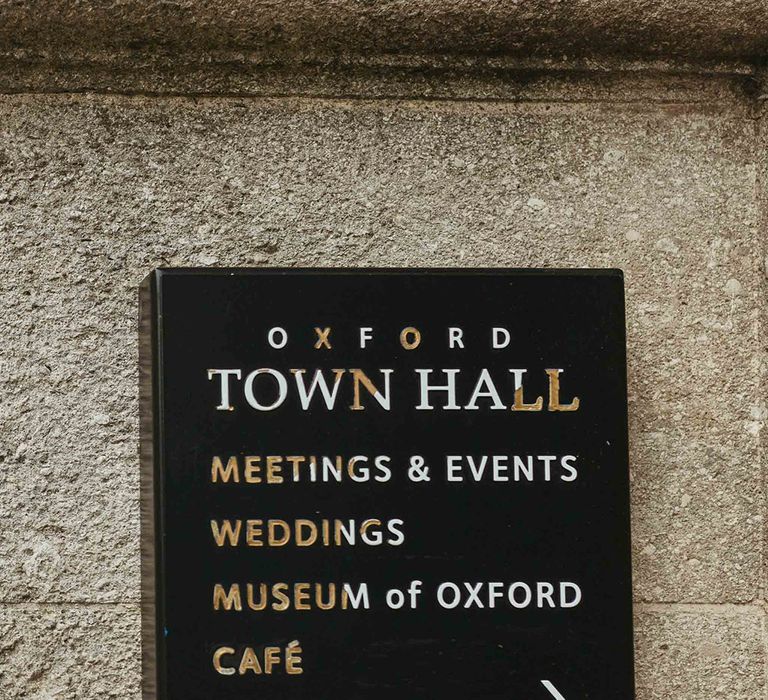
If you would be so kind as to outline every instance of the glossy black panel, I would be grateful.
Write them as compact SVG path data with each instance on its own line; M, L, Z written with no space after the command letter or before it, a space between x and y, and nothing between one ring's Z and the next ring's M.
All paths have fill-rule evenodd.
M145 481L154 479L145 511L145 565L146 615L157 616L157 625L145 623L146 649L158 656L145 673L157 675L157 697L169 700L355 700L452 698L522 700L628 700L633 697L630 557L623 282L617 271L425 271L170 270L153 273L144 290L145 375L154 382L142 408L152 449L145 444ZM374 518L404 533L403 544L296 545L294 537L284 546L216 546L210 521L264 520L284 520L295 530L296 518L315 522L322 541L322 519L362 522ZM245 483L245 456L278 456L388 456L389 481L306 482L306 462L294 483L289 461L282 461L283 483ZM247 604L247 585L308 582L314 601L314 584L368 584L370 610L251 610ZM278 663L271 674L239 673L238 664L246 646L262 655L265 645L283 648L294 639L300 642L302 674L290 674ZM286 399L272 411L250 406L244 389L248 375L259 368L272 368L286 380ZM292 369L304 369L307 385L319 368L332 386L333 369L344 369L332 411L317 393L304 411ZM443 410L447 392L430 394L433 410L420 410L419 369L433 369L429 382L446 384L444 369L455 369L457 410ZM359 383L361 410L349 410L355 402L352 369L360 369L382 391L385 369L391 369L388 411ZM215 584L241 584L243 611L212 609ZM406 589L413 580L422 582L416 608L391 609L384 598L388 589ZM212 483L212 457L238 458L240 483ZM514 375L509 369L523 369L523 401L542 397L542 411L514 411ZM266 405L279 395L274 375L256 375L253 396ZM578 410L549 411L552 376L546 370L559 369L561 405L580 399ZM457 608L441 607L435 592L445 582L456 583L463 595ZM231 410L221 410L221 376L210 369L239 369L229 380ZM429 466L430 482L410 480L408 469L415 454ZM289 340L282 350L271 347L266 337L272 327L284 328ZM419 347L403 349L400 332L410 325L421 333ZM447 481L446 456L458 457L465 481ZM486 382L474 405L470 398L486 369L500 399L494 399ZM218 674L211 659L222 646L236 650L220 658L233 675ZM492 348L493 327L509 330L507 347ZM330 348L316 348L316 328L330 327ZM509 469L498 468L499 481L493 480L492 455L506 455ZM462 328L464 348L448 346L450 327ZM360 348L360 327L373 328L366 348ZM480 590L481 608L465 591ZM527 587L532 590L532 602L523 608ZM489 582L498 595L490 607ZM518 607L509 603L510 583Z

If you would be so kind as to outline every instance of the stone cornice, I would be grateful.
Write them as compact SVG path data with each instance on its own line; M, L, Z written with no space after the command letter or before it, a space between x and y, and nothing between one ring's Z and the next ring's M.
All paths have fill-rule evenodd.
M608 55L685 60L762 62L768 51L768 3L763 0L523 0L212 0L203 3L198 0L81 0L0 0L0 51L19 49L64 52L77 50L164 52L255 51L264 54L333 55L354 53L365 56L393 54L434 54L568 58Z

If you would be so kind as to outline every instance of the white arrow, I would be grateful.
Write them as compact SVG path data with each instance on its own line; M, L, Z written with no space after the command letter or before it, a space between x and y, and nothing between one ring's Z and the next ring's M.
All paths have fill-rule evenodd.
M546 680L541 681L542 684L556 700L565 700L564 696L558 691L550 681Z

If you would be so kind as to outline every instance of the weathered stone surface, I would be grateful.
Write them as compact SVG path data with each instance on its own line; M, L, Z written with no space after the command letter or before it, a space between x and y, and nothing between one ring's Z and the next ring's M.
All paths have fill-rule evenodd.
M413 0L409 2L385 2L285 0L214 0L203 3L190 0L124 0L118 3L90 0L74 3L63 0L20 0L0 4L0 46L12 48L23 46L45 51L52 47L89 45L110 48L135 48L152 47L205 49L222 47L255 50L267 53L296 52L424 53L543 54L617 53L683 55L756 59L763 56L768 42L768 7L760 0L574 0L567 2L528 0L521 2L478 2L474 0Z
M333 60L312 57L279 60L258 54L222 51L205 53L155 52L134 53L73 51L66 52L0 51L0 92L95 92L166 96L185 95L284 97L291 96L373 98L398 98L515 101L630 103L721 104L730 109L746 103L743 97L757 93L759 81L752 66L732 63L715 65L703 70L700 64L662 58L655 60L630 60L614 57L571 60L499 56L347 56Z
M103 606L69 607L31 605L27 606L0 606L0 696L5 700L52 700L62 698L75 698L82 700L114 698L124 700L140 698L140 655L139 612L136 606Z
M667 431L637 432L633 438L633 520L635 587L637 599L647 601L703 600L747 602L758 598L760 581L757 558L761 543L747 534L761 528L764 518L761 494L749 482L748 470L759 474L757 453L735 453L729 438L714 439L673 428ZM763 410L757 402L754 406L754 425L760 424ZM686 592L690 587L700 592L694 597ZM744 465L742 459L755 460Z
M3 324L0 499L5 535L0 541L0 601L136 601L138 597L138 502L136 364L136 286L157 265L280 265L613 266L626 271L635 542L636 596L647 601L735 602L752 600L759 593L762 534L758 433L766 415L760 392L759 310L762 299L762 245L758 227L754 122L738 107L696 105L497 104L243 99L205 100L25 95L0 98L0 317Z
M716 698L746 700L763 700L766 696L765 666L766 662L763 633L765 613L757 606L722 606L717 610L678 606L643 607L636 613L636 679L638 700L669 700L674 697L689 700L712 700Z

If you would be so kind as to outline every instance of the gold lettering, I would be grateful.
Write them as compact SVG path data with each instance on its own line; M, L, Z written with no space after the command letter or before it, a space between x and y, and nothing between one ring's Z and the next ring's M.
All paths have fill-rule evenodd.
M282 456L267 456L267 483L273 484L278 483L283 483L284 480L282 474Z
M360 534L363 538L366 534L368 529L372 526L381 526L381 520L375 518L371 518L366 520L361 524L360 529Z
M233 528L231 520L224 520L220 526L217 521L211 520L210 522L213 536L217 546L222 547L228 539L230 546L235 546L239 543L242 521L237 519L235 522L236 524Z
M221 647L216 649L213 655L213 667L219 674L228 676L236 673L235 669L231 667L224 667L221 662L223 656L227 655L231 655L235 653L235 649L230 647Z
M262 480L260 476L261 470L261 456L247 456L245 459L245 479L247 483L261 483Z
M265 609L267 604L267 586L264 582L259 585L260 600L257 604L254 600L253 595L254 588L253 584L247 584L247 602L249 608L255 611L260 611Z
M288 584L284 583L278 583L273 585L272 590L273 597L277 600L271 604L274 611L286 611L290 606L290 600L286 592L288 589Z
M239 674L244 675L249 670L256 674L262 674L262 669L257 656L253 649L247 646L243 654L239 668Z
M349 521L348 527L345 527L345 522L339 519L334 519L334 541L337 547L345 543L353 545L355 544L354 530L354 521Z
M286 652L286 673L290 675L303 674L303 668L301 667L302 659L302 649L298 640L294 640L287 645Z
M335 608L336 598L336 585L333 583L329 583L327 587L328 589L328 601L324 602L322 599L322 584L316 582L315 587L315 598L317 607L322 610L329 610Z
M228 594L222 585L217 583L214 587L213 596L213 608L215 612L222 608L227 611L234 609L238 611L242 611L242 604L240 588L240 584L231 584Z
M330 546L330 521L327 519L322 519L321 524L322 542L324 546Z
M311 606L309 605L310 595L309 591L310 589L310 583L296 583L294 586L294 606L296 610L310 610Z
M549 398L548 411L575 411L579 409L580 401L579 397L574 397L573 401L569 404L560 404L560 383L559 376L563 369L546 369L546 372L549 377Z
M263 520L259 519L251 519L246 521L246 542L249 547L258 547L263 546L263 532L262 528L263 524Z
M310 546L316 542L318 535L317 526L312 521L304 519L297 519L294 524L295 526L295 542L297 546L302 547ZM304 529L308 529L310 534L306 535L303 534Z
M421 335L417 328L411 327L405 327L400 334L400 343L404 349L409 351L419 347L421 340Z
M318 338L314 346L315 349L319 349L323 347L330 350L332 346L331 345L329 340L329 336L331 332L331 327L326 327L322 329L318 327L315 327L314 330Z
M353 402L349 409L354 410L364 410L365 407L360 403L360 385L361 383L370 395L374 396L380 392L378 390L367 375L360 369L353 368L349 370L353 378Z
M300 466L306 461L306 457L302 456L287 456L286 459L288 461L292 464L293 476L293 481L298 482L300 479Z
M268 542L269 546L284 546L290 541L291 535L291 529L287 522L280 520L268 520ZM276 532L278 528L282 529L282 536L278 537Z
M514 403L512 409L514 411L541 411L543 404L543 397L539 396L533 403L525 403L523 395L523 388L521 387L514 390Z
M348 584L305 582L278 582L274 583L258 582L227 584L215 583L212 590L212 604L214 612L241 612L246 611L261 612L270 609L277 612L294 611L331 611L338 607L345 610L362 606L367 608L368 593L366 584L359 585L357 591Z
M231 478L234 482L239 483L239 467L236 455L228 458L226 469L220 457L214 455L212 462L211 477L213 484L220 480L226 484Z
M270 646L265 648L265 659L264 666L266 674L272 674L272 668L280 663L280 647Z

